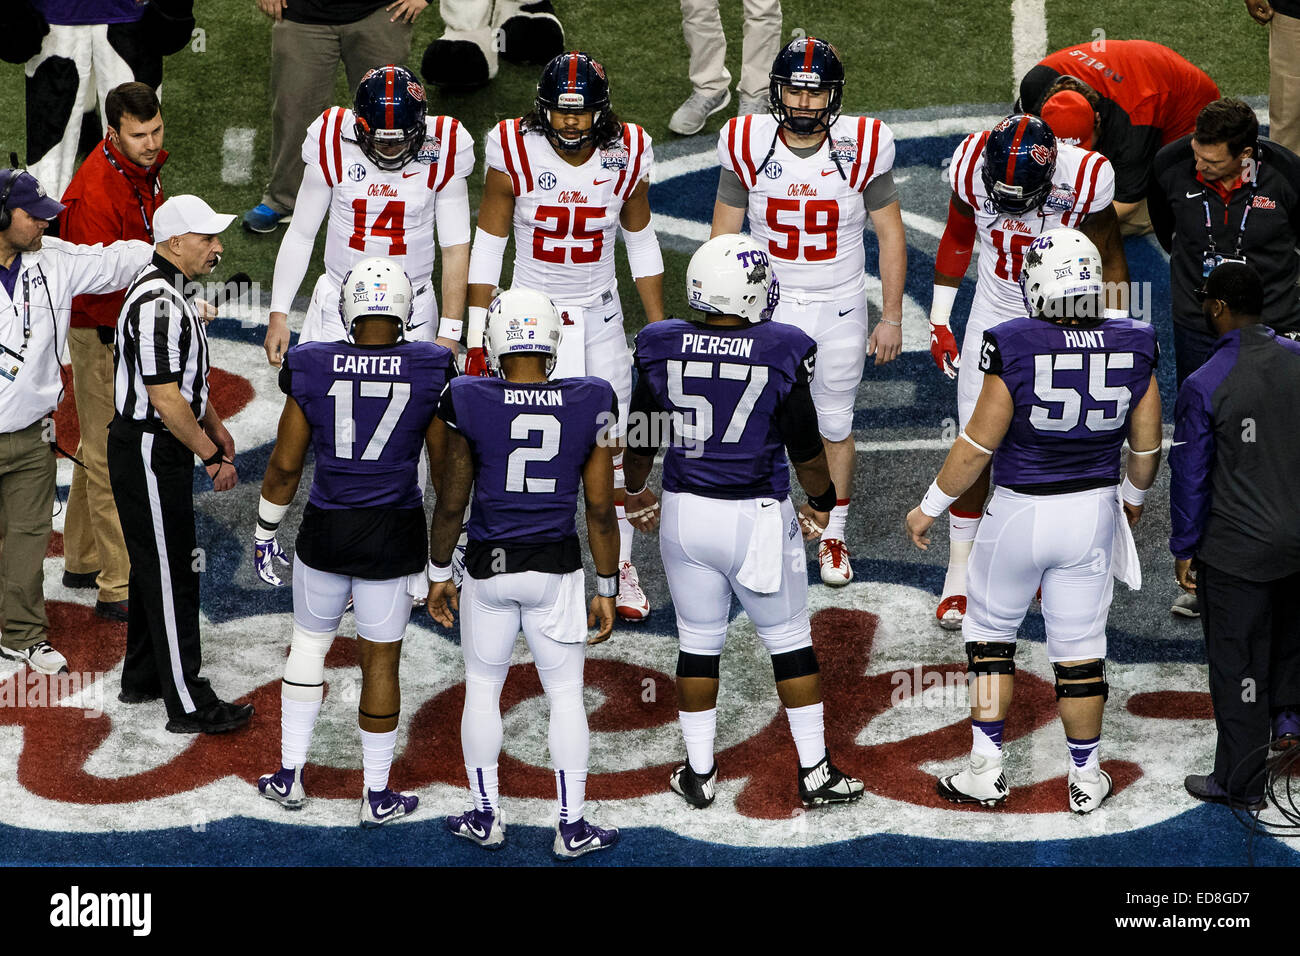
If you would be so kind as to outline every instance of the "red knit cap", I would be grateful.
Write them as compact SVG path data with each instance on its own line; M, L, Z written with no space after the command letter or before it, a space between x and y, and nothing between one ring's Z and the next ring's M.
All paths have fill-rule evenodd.
M1063 90L1053 95L1042 107L1042 119L1048 123L1059 142L1091 148L1093 138L1095 119L1093 110L1087 99L1079 93L1071 90Z

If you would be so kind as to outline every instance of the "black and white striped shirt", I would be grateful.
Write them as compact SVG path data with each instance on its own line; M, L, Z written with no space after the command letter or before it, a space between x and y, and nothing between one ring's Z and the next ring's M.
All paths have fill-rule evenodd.
M149 265L137 275L127 292L118 321L115 366L115 407L120 417L155 428L163 425L160 416L150 401L146 386L176 382L198 421L203 418L207 406L209 358L205 327L189 300L181 294L187 279L174 265L156 253Z

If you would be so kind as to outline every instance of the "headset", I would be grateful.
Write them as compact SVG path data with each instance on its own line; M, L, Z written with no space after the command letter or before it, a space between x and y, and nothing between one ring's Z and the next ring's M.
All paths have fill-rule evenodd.
M12 222L12 214L7 205L10 194L23 171L15 168L8 171L9 175L3 189L0 193L0 232L7 230Z

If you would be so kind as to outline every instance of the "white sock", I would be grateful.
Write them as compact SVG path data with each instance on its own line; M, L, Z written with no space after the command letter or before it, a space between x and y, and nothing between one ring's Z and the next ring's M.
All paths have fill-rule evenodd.
M705 711L695 712L678 712L690 767L696 774L706 775L714 768L714 744L716 735L717 707Z
M813 767L827 755L824 734L824 709L822 701L815 704L792 708L786 707L786 714L797 750L801 768L805 769Z
M619 561L620 565L631 562L634 530L626 515L625 505L616 503L615 510L619 533Z
M845 536L849 499L839 499L830 512L827 525L821 536L821 540L832 539L843 540Z
M559 819L561 823L574 823L583 817L585 806L585 791L587 776L587 770L559 770L555 771L559 809Z
M387 788L397 735L397 729L391 731L378 733L361 730L363 757L363 771L366 789L373 791L380 791Z
M319 697L310 701L290 699L282 694L282 716L281 720L282 736L282 759L281 763L283 767L295 767L305 764L317 718L323 704Z
M474 796L476 809L495 813L499 805L499 794L498 765L494 763L488 767L466 767L470 790Z

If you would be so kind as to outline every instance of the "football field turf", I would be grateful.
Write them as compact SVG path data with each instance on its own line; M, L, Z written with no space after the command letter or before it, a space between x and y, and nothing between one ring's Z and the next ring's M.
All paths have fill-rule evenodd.
M969 746L960 637L934 627L933 612L947 556L944 532L924 555L906 543L901 520L927 487L953 437L955 390L929 359L926 326L933 262L948 200L941 169L964 134L994 122L1012 102L1014 50L1031 48L1042 31L1003 2L785 2L785 33L801 31L835 41L849 73L843 111L882 116L899 139L896 165L909 246L904 355L864 374L854 424L859 453L848 536L857 580L842 591L813 586L814 637L825 677L828 742L837 765L867 782L860 804L804 813L795 794L794 751L772 689L771 666L744 614L736 612L722 664L718 802L695 812L666 790L668 773L683 755L672 688L676 651L673 611L653 538L637 540L636 559L655 612L589 653L587 703L592 733L591 806L595 821L625 828L621 846L583 861L603 866L642 864L1197 865L1296 864L1290 841L1251 837L1224 808L1199 805L1182 790L1183 774L1208 770L1214 739L1200 626L1172 618L1167 475L1163 470L1136 535L1147 584L1139 593L1117 587L1110 620L1110 696L1101 750L1118 790L1105 807L1082 819L1065 812L1065 753L1037 610L1024 623L1007 754L1011 798L1000 812L951 807L934 794L933 775L955 771ZM494 857L440 832L440 815L465 809L459 738L462 666L455 636L416 614L403 651L403 710L393 784L422 795L411 821L366 834L355 828L361 773L355 718L359 681L353 641L338 639L327 661L328 690L306 777L310 805L294 815L257 796L253 782L279 762L279 681L291 626L289 589L270 590L253 573L251 540L258 496L281 402L256 323L231 316L213 324L214 395L239 448L240 487L219 497L195 472L203 582L205 672L222 695L256 703L255 721L237 734L196 739L165 733L160 703L130 707L116 702L125 629L94 617L85 592L62 589L59 535L45 566L54 641L87 681L59 707L36 706L22 670L0 669L0 863L115 864L541 864L547 862L554 787L547 756L545 699L521 642L503 698L506 741L500 770L511 845ZM713 152L722 113L697 137L675 137L665 121L689 91L677 3L556 2L571 46L593 52L608 68L615 109L654 136L657 167L650 199L665 252L667 310L684 311L683 273L689 253L707 233L716 180ZM198 192L220 211L241 212L257 202L267 171L269 26L250 0L200 0L198 45L167 60L164 90L168 193ZM1267 36L1236 3L1176 2L1153 9L1121 0L1086 5L1050 0L1044 7L1047 51L1078 42L1141 37L1165 42L1211 74L1224 92L1260 105L1267 88ZM482 134L496 121L529 109L538 70L504 64L492 88L467 96L431 95L430 110L458 115L477 138L471 201L481 192ZM1146 292L1140 304L1170 356L1167 261L1150 238L1127 242L1130 271ZM231 230L223 269L249 272L267 295L278 238ZM0 149L21 151L22 71L0 69ZM255 130L254 160L243 183L222 157L231 129ZM418 23L411 66L441 29L434 5ZM620 252L620 282L631 335L643 318ZM281 542L289 549L306 495L302 490L285 521ZM879 306L874 237L868 232L869 297ZM729 36L740 37L740 0L722 3ZM971 268L953 315L958 335L974 284ZM1167 420L1172 409L1172 361L1160 373ZM65 401L59 435L75 433L75 417ZM739 41L727 51L733 76L739 73ZM60 462L60 496L65 496L71 465Z

